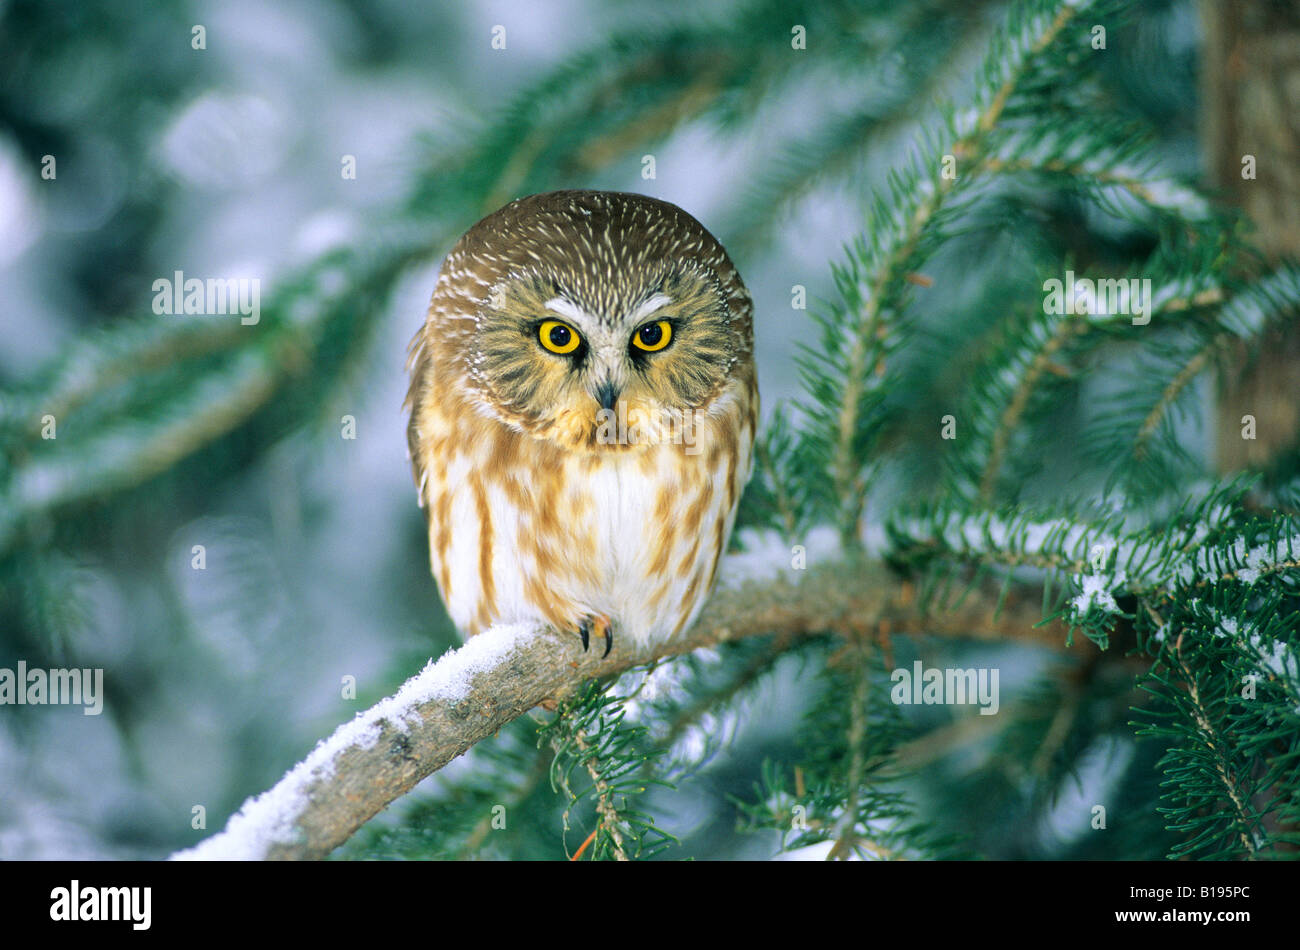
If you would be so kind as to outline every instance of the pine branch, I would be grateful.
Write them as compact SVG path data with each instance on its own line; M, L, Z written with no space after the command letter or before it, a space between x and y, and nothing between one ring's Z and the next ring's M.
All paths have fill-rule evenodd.
M587 181L595 168L665 136L684 121L707 116L724 127L756 112L765 90L808 68L808 58L793 55L787 40L773 38L772 23L784 22L789 14L770 0L750 0L722 16L709 12L667 17L648 16L564 60L520 94L452 154L441 153L413 185L412 206L472 219L517 196ZM881 14L852 3L828 2L802 12L801 21L811 33L857 37L862 21ZM829 68L858 69L864 52L854 43L828 43L821 64Z
M902 173L890 175L888 195L877 199L868 216L867 226L852 248L847 265L834 271L841 301L829 315L820 317L822 353L805 347L800 366L810 400L803 406L812 423L805 436L813 444L809 454L823 458L834 495L835 522L846 545L857 544L871 476L867 455L881 424L878 411L890 376L886 362L901 342L909 278L941 240L943 223L954 211L954 197L969 191L969 183L981 181L986 159L1001 139L999 124L1022 84L1045 66L1045 52L1054 48L1068 25L1093 4L1035 2L1018 6L1012 13L1005 40L996 41L983 65L973 108L947 120L941 139L931 134Z
M581 650L576 637L549 630L495 627L427 668L396 694L342 727L266 794L249 800L220 833L175 857L199 859L322 859L383 808L474 745L536 705L565 696L590 677L607 677L666 657L747 637L776 634L792 638L830 631L848 634L876 631L883 620L894 630L963 638L1061 644L1065 629L1058 624L1034 627L1041 617L1035 597L1009 598L995 618L996 598L990 591L969 600L961 610L926 616L905 584L902 588L882 567L851 559L811 568L796 579L790 577L718 591L693 629L679 641L651 649L620 643L607 661Z
M1187 401L1193 385L1207 370L1229 366L1228 356L1241 349L1257 351L1270 332L1286 325L1300 313L1300 266L1285 264L1233 293L1217 282L1222 262L1206 261L1156 294L1155 315L1207 309L1207 318L1179 323L1180 338L1168 345L1148 344L1144 360L1121 391L1108 398L1085 434L1089 456L1113 466L1112 482L1122 479L1127 487L1147 485L1158 491L1168 486L1175 471L1197 472L1205 467L1189 457L1171 426L1171 414ZM1118 467L1110 460L1121 459Z
M523 817L531 807L546 808L552 793L544 787L554 755L537 744L537 717L535 712L509 723L489 741L476 744L459 763L454 773L436 775L437 788L424 795L418 789L402 802L394 823L376 820L364 827L338 850L333 857L346 860L422 859L479 860L502 856L521 845L521 838L553 854L553 841L539 841L539 829Z
M827 858L847 859L859 844L860 799L868 754L865 744L868 727L869 701L872 684L867 672L868 666L863 655L850 701L850 714L845 744L849 751L849 767L847 771L845 784L848 790L848 796L841 819L835 831L835 842Z
M735 214L723 229L729 247L742 258L769 238L783 216L818 187L851 178L872 149L909 124L946 88L965 73L970 50L982 50L988 45L988 32L970 29L974 9L964 8L956 20L948 7L917 3L903 7L894 27L902 36L892 36L887 49L877 44L862 50L863 58L875 66L860 82L871 94L853 109L827 119L824 124L792 142L755 174ZM928 71L909 72L901 77L892 76L894 62L939 64ZM836 84L845 83L842 75L835 76Z
M916 819L912 804L896 786L900 777L896 750L911 731L890 696L888 681L880 662L883 652L869 638L858 636L826 658L818 699L805 713L799 741L799 754L793 769L766 761L755 802L737 801L748 830L768 829L781 832L781 851L798 851L824 844L826 860L861 858L900 860L915 857L940 857L948 855L953 842L934 835L929 827ZM793 770L794 790L787 785L786 776Z
M566 800L562 816L563 830L569 832L571 812L584 800L590 800L595 810L595 827L570 859L576 862L589 847L592 861L611 857L619 861L649 859L677 839L656 824L652 815L641 810L636 803L652 784L672 788L671 784L652 774L655 761L664 753L662 748L651 748L647 742L648 726L628 723L627 698L590 680L584 689L562 703L555 717L539 731L538 746L549 746L554 754L550 770L552 790L563 793ZM592 782L587 789L574 790L573 772L585 771Z
M1253 859L1257 850L1255 840L1247 831L1254 822L1246 807L1243 795L1234 778L1225 748L1228 744L1225 738L1219 735L1211 722L1209 714L1200 696L1200 689L1195 677L1187 667L1181 656L1181 637L1174 647L1174 666L1187 688L1187 703L1192 712L1195 725L1211 756L1210 768L1222 785L1223 792L1227 797L1236 815L1232 823L1237 826L1238 837L1246 853Z
M257 325L241 326L236 317L198 317L193 327L182 326L191 316L124 322L101 332L93 343L73 349L48 373L45 382L0 400L0 448L0 554L8 552L29 524L73 504L102 499L149 481L238 429L262 421L255 435L265 444L312 416L354 367L379 323L373 318L404 268L430 254L429 233L413 227L377 230L363 250L327 254L279 286ZM56 418L57 438L40 438L40 416L52 406L69 414Z
M1225 220L1198 191L1157 168L1151 134L1127 121L1097 115L1091 108L1085 115L1064 107L1050 110L1036 109L1015 128L1000 129L991 139L979 164L980 172L1007 175L1033 173L1086 189L1112 213L1147 223L1154 214L1177 222L1182 226L1220 226ZM1114 192L1122 192L1132 199L1128 203L1115 200Z
M1071 286L1062 291L1075 298L1073 313L1051 312L1045 308L1007 326L993 354L979 366L961 417L967 433L957 442L947 464L946 485L951 495L989 505L996 499L999 480L1012 440L1036 409L1050 404L1046 396L1077 377L1085 357L1131 321L1126 307L1119 306L1120 313L1109 313L1104 293L1096 292L1090 297L1078 297ZM1198 336L1194 354L1174 362L1182 364L1138 427L1132 452L1135 460L1144 460L1151 435L1187 387L1234 334L1226 331L1216 335ZM1153 319L1222 301L1223 287L1206 285L1215 278L1207 272L1155 284L1151 293L1149 318ZM1128 406L1146 403L1131 391L1112 400L1122 408L1101 411L1109 423L1094 428L1109 446ZM1143 380L1163 378L1155 368L1137 375ZM1103 278L1090 283L1101 287Z

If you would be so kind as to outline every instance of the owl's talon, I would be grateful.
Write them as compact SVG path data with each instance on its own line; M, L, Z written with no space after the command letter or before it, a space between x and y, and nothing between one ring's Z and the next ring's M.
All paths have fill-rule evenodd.
M599 615L592 617L587 617L580 621L578 628L579 635L582 641L584 653L589 650L590 635L594 631L603 636L605 643L605 650L602 655L602 659L608 656L612 648L613 638L611 621L603 615Z

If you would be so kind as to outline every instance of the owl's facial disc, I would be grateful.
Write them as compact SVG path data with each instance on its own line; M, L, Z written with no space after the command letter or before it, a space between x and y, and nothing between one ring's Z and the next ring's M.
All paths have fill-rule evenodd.
M595 451L657 441L664 435L663 419L692 418L716 397L726 380L737 344L726 303L714 276L703 267L664 267L651 272L629 293L616 296L614 305L601 310L573 288L573 282L548 274L516 275L491 290L480 313L473 376L490 391L497 411L507 423L540 437Z

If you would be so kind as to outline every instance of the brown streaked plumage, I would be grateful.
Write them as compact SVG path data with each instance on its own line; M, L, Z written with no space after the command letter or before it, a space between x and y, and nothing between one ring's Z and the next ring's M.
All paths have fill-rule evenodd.
M695 219L670 203L634 194L568 190L522 198L481 220L460 239L443 263L424 325L411 342L408 439L415 480L428 523L432 571L454 623L470 635L494 624L539 621L589 637L613 634L646 644L678 635L697 614L711 586L748 476L758 411L750 296L722 247Z

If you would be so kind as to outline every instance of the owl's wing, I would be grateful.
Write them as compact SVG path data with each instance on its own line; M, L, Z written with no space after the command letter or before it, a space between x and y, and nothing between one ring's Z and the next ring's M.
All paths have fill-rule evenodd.
M425 509L425 487L428 475L425 463L425 454L422 450L420 426L421 408L429 374L432 370L430 356L426 343L427 320L415 334L408 347L406 368L411 380L403 406L409 417L407 432L408 455L412 468L412 474L417 490L419 507Z

